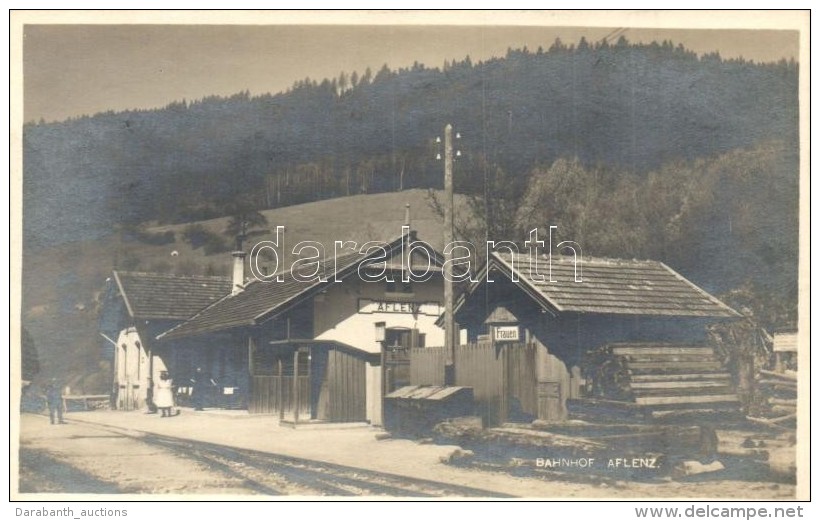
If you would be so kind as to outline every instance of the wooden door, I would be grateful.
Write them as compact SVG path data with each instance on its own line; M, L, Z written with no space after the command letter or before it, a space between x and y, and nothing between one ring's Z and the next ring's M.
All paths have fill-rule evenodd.
M327 410L321 412L321 418L336 422L366 421L366 364L364 360L348 353L334 349L329 351L327 362Z
M503 345L504 361L504 385L505 391L504 404L505 408L504 415L504 421L515 422L530 422L538 417L536 390L537 385L536 370L536 347L531 344L516 344Z
M389 393L401 387L411 385L410 368L410 348L414 347L414 341L418 336L418 330L402 329L388 329L386 332L384 367L385 391Z

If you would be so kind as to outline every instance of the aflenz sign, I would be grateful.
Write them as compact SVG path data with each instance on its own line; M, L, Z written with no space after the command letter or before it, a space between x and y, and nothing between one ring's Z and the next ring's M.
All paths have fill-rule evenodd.
M358 312L363 314L384 313L409 314L416 315L439 316L441 313L440 308L440 304L436 302L427 302L423 303L415 302L395 301L364 299L359 299L358 304Z
M495 341L500 342L510 342L519 341L519 326L496 326L494 329L494 337Z

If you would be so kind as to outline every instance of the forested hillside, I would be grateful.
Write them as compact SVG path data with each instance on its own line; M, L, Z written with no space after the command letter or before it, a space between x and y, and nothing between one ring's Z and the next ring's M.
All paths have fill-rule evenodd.
M232 97L173 102L164 109L100 114L57 123L26 125L24 137L25 228L28 247L99 236L117 224L146 221L181 222L223 215L226 205L237 200L258 210L347 195L441 186L434 140L445 123L452 122L463 135L460 192L481 192L484 171L502 169L513 184L522 185L534 164L548 164L558 158L577 158L585 165L608 165L639 175L673 161L712 156L740 147L753 146L774 136L795 148L797 140L797 67L795 63L760 64L711 56L700 57L674 44L630 45L623 38L616 44L565 46L559 41L547 50L510 50L506 57L473 64L469 58L432 68L418 63L409 69L340 74L339 78L298 80L288 92L254 97L242 92Z

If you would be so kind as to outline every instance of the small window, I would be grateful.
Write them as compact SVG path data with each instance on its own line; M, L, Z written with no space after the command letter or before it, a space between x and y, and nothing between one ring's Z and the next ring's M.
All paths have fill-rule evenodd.
M405 282L399 279L391 282L389 280L386 284L386 292L391 293L412 294L413 292L412 281Z

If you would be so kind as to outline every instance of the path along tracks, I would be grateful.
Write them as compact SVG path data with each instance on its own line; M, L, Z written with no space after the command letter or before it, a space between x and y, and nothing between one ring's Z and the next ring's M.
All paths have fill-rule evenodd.
M158 448L166 450L177 456L191 460L237 483L250 494L273 496L338 496L343 497L374 496L408 498L413 497L421 498L512 497L497 492L436 481L411 477L273 453L157 434L82 421L87 426L119 435Z

